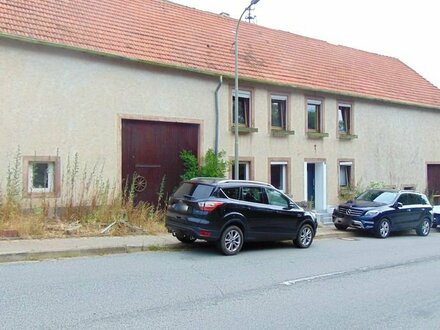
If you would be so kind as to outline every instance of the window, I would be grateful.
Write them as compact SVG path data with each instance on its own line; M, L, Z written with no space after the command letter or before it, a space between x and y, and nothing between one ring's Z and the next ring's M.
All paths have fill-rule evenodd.
M249 180L250 178L250 162L239 162L239 175L238 179L241 180ZM232 168L231 171L232 175L232 179L236 179L235 177L234 164L232 164Z
M351 132L351 106L352 105L348 104L339 103L338 108L338 129L339 133L344 134L350 134Z
M239 198L239 194L240 188L236 187L232 187L234 188L222 188L221 190L227 198L234 199L238 200Z
M31 193L35 192L38 193L48 193L53 192L54 186L54 169L55 165L54 162L30 162L28 168L28 192Z
M342 187L348 187L351 185L352 179L352 167L353 163L351 162L339 162L339 186Z
M289 200L282 194L278 191L271 189L266 189L267 196L268 200L268 202L270 205L274 205L284 207L289 207Z
M251 93L248 91L239 91L238 94L238 124L247 127L251 127L250 122L250 103ZM235 91L233 91L232 104L232 121L235 125L235 118L234 114L235 104Z
M314 100L308 99L307 102L307 125L308 131L317 132L321 132L322 128L321 127L322 108L321 110L322 104L323 103L319 100Z
M30 196L37 197L40 195L46 197L59 197L60 189L60 162L59 157L41 156L23 156L23 191L24 195L30 197Z
M175 193L175 197L180 198L184 197L185 196L190 196L194 199L208 198L211 194L214 188L213 187L209 185L199 184L187 183L182 184Z
M271 178L270 183L275 187L280 190L284 192L286 192L287 188L287 162L271 162L270 167L271 173L270 171Z
M249 202L261 203L265 203L264 201L263 194L261 188L257 187L243 187L242 190L242 199Z
M285 130L287 129L286 120L287 97L288 96L275 95L271 95L271 124L272 128Z

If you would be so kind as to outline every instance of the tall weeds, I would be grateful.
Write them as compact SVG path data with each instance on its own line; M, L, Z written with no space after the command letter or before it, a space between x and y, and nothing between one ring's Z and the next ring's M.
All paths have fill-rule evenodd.
M31 199L23 197L21 193L21 163L22 157L19 148L12 162L8 167L4 192L0 190L0 229L13 228L18 230L20 236L42 236L47 228L54 222L69 224L75 223L81 226L83 231L89 234L99 233L103 226L115 221L125 221L150 233L165 232L164 221L165 196L164 192L165 176L162 180L161 188L158 194L158 202L156 206L143 202L135 203L136 194L133 184L124 186L122 190L118 189L116 181L112 182L104 177L104 162L97 162L91 166L87 164L82 165L78 153L67 157L65 165L62 171L61 184L61 197L56 199L39 196L37 204Z

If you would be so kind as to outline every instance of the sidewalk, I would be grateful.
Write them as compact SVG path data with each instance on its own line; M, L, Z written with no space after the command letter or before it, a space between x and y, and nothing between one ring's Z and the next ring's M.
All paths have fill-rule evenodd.
M183 245L170 234L155 235L143 235L118 237L114 236L74 238L19 240L0 240L0 263L8 262L27 261L61 258L99 255L128 253L144 251L152 251L165 248L172 249L177 249ZM348 231L344 232L336 230L332 224L328 225L319 225L315 239L339 238L352 236L354 232Z

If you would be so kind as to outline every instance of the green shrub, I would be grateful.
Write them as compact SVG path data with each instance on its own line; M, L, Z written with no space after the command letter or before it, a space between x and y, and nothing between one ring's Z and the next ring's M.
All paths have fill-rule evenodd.
M183 181L202 176L203 177L215 177L224 178L228 167L228 162L224 158L227 152L221 151L216 155L212 149L208 149L203 160L202 165L199 165L197 158L191 151L184 150L180 153L180 157L183 162L185 169L184 173L180 176Z

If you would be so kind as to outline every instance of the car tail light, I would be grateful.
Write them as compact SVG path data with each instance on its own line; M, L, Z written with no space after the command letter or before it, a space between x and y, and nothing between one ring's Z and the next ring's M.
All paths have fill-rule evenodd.
M203 230L199 232L199 235L203 237L209 237L211 236L211 232Z
M214 210L218 207L224 204L224 202L221 202L210 201L206 202L199 202L198 205L200 209L200 210L208 212L210 212Z

